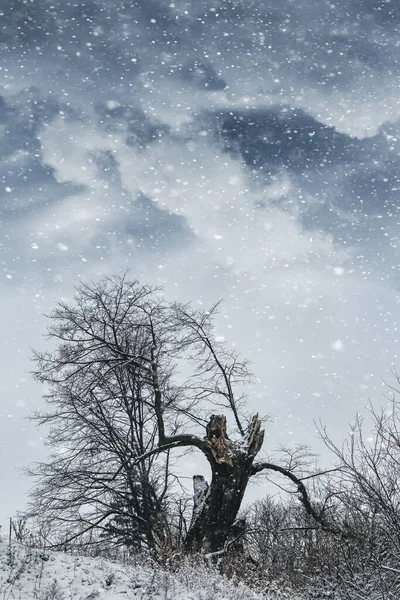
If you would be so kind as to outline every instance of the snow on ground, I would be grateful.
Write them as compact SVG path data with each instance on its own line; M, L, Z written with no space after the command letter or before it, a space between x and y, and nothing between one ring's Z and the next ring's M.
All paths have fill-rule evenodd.
M211 568L200 565L185 563L173 574L151 565L127 565L116 563L100 558L92 558L29 548L18 543L0 539L0 600L184 600L274 600L269 596L258 594L239 582L221 577Z

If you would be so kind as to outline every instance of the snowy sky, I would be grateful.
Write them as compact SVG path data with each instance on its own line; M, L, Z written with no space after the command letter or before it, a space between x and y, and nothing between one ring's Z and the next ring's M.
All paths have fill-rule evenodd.
M258 382L250 397L250 407L277 417L268 427L267 447L298 442L315 443L313 419L321 419L340 441L355 411L363 412L369 397L378 404L384 402L382 381L399 362L398 308L399 304L399 146L400 4L393 0L174 0L87 0L0 0L0 261L2 357L0 420L0 520L24 507L24 494L30 484L15 469L46 455L40 435L24 417L41 405L41 390L29 377L31 347L44 347L45 313L59 298L70 298L76 282L128 269L143 282L162 284L168 297L208 304L225 299L217 331L252 361Z

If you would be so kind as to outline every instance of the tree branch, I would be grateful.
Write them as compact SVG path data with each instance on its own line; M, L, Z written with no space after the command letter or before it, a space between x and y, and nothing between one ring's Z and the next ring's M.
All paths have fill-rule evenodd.
M139 457L137 457L133 465L136 465L150 457L174 448L183 447L190 447L190 446L200 449L208 460L212 465L214 462L214 458L211 449L211 447L207 441L190 434L183 434L169 437L165 437L163 443L149 451Z
M318 513L312 505L306 488L301 478L299 478L287 469L281 466L266 462L254 464L251 470L251 476L258 474L264 470L268 470L276 472L290 479L297 487L297 491L300 497L300 499L308 515L310 516L326 530L335 533L339 533L338 530L334 529L327 524L322 514Z

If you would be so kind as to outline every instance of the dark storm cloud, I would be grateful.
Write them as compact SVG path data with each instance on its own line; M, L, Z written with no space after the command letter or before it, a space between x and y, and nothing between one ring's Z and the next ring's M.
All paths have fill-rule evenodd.
M41 57L53 61L71 83L76 83L72 69L82 73L81 84L83 88L95 83L100 94L105 82L101 79L107 76L107 84L132 83L142 70L150 66L155 78L172 78L182 85L204 86L211 90L223 89L230 86L236 95L235 81L253 73L254 81L248 83L268 92L278 87L274 81L280 73L291 80L279 82L283 89L300 80L304 84L348 89L359 78L382 77L382 68L396 75L399 67L396 28L399 10L393 2L349 2L338 4L322 0L316 4L306 1L263 1L186 2L144 1L131 3L98 1L78 3L53 3L49 0L30 3L11 0L3 4L2 30L3 50L22 64Z
M297 173L309 170L317 170L324 162L329 164L340 163L358 162L363 153L358 140L352 140L349 136L337 132L334 128L322 124L301 110L284 107L274 107L268 110L262 110L239 112L230 111L220 116L220 126L226 149L231 150L238 147L246 163L252 168L259 169L283 167L292 170Z
M357 14L365 12L372 17L376 23L390 30L397 30L400 22L400 7L398 3L392 0L354 0L352 3L353 13Z
M28 218L30 214L36 214L41 206L46 206L53 201L79 192L78 188L74 184L68 185L59 185L54 177L52 168L42 162L41 157L41 146L38 136L40 129L51 121L60 110L60 106L53 97L42 98L38 88L32 88L26 92L20 92L11 101L2 98L0 102L0 122L3 126L0 131L0 220Z
M210 53L217 64L234 78L247 58L258 76L260 86L269 85L268 73L286 72L293 77L319 85L346 87L359 75L363 75L363 68L372 69L379 75L377 69L383 66L398 71L398 50L396 44L396 21L399 11L392 3L381 2L369 3L352 2L338 3L323 0L317 4L306 1L275 1L267 2L214 2L186 3L189 7L188 14L195 13L186 28L187 36L181 35L181 41L186 45L188 40L192 40L192 47ZM265 69L264 73L256 71L258 66Z
M338 243L358 247L358 268L367 273L374 272L389 280L398 288L399 278L397 263L399 259L398 234L396 230L400 225L399 179L400 167L396 128L383 127L379 134L370 138L360 139L338 132L334 128L322 124L302 110L285 107L274 107L270 109L231 111L209 116L225 151L230 155L240 157L246 164L255 187L262 189L280 178L283 172L292 180L296 192L279 196L271 203L290 213L297 206L298 217L303 226L310 232L330 232ZM268 215L271 204L260 202L258 218ZM382 261L386 261L387 268L382 270Z
M339 132L333 128L322 124L302 110L285 107L275 107L270 109L226 113L217 116L225 150L232 152L239 152L250 169L267 182L283 168L294 175L299 185L299 192L317 193L331 202L330 209L336 205L343 211L367 213L392 212L398 205L400 158L393 150L393 143L384 130L375 136L361 140ZM332 186L337 189L333 194Z
M206 61L192 60L188 60L178 71L178 72L184 82L186 81L198 88L213 91L224 90L226 87L226 83L221 77L217 75L210 63Z
M0 96L0 123L2 124L6 123L9 117L10 113L9 107L8 107L6 102L3 97Z
M98 123L101 128L107 131L113 132L117 132L121 130L122 123L126 132L125 137L125 143L129 146L135 147L143 149L152 143L161 139L170 133L170 128L166 125L148 117L140 107L136 106L117 103L109 103L95 104L95 110L98 117Z
M272 73L282 71L317 84L343 86L349 85L356 75L363 75L363 67L373 70L378 77L381 67L390 68L395 75L399 67L396 43L396 28L399 22L399 10L394 2L362 2L355 0L341 4L321 0L318 5L305 1L273 1L175 2L143 0L129 3L100 1L77 3L53 3L49 0L31 3L10 0L4 3L2 26L4 42L13 44L17 52L34 48L39 52L60 47L56 58L68 56L71 65L81 69L96 80L100 77L89 70L96 65L101 74L116 69L119 75L136 75L138 66L129 61L133 51L145 63L152 63L154 70L161 67L152 60L163 51L173 55L175 65L183 69L185 78L195 60L203 61L206 53L210 58L205 69L215 72L210 79L222 87L225 70L227 79L232 79L247 59L256 71L258 65ZM268 85L268 73L265 72L259 86Z

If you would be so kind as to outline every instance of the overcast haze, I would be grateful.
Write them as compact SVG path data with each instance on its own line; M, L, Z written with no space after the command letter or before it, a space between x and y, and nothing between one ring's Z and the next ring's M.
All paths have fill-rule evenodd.
M0 211L2 369L0 418L1 466L0 519L24 507L29 483L15 469L45 456L41 435L23 418L42 405L41 390L29 377L31 347L44 348L45 317L56 300L72 298L74 284L130 268L132 276L145 283L164 285L166 297L207 304L224 299L216 331L251 360L257 383L250 396L251 409L275 415L275 423L267 425L267 450L281 443L314 442L314 419L321 419L339 441L356 411L363 413L369 397L377 404L384 403L382 381L399 362L399 142L400 6L396 1L358 0L267 0L118 1L0 0Z

